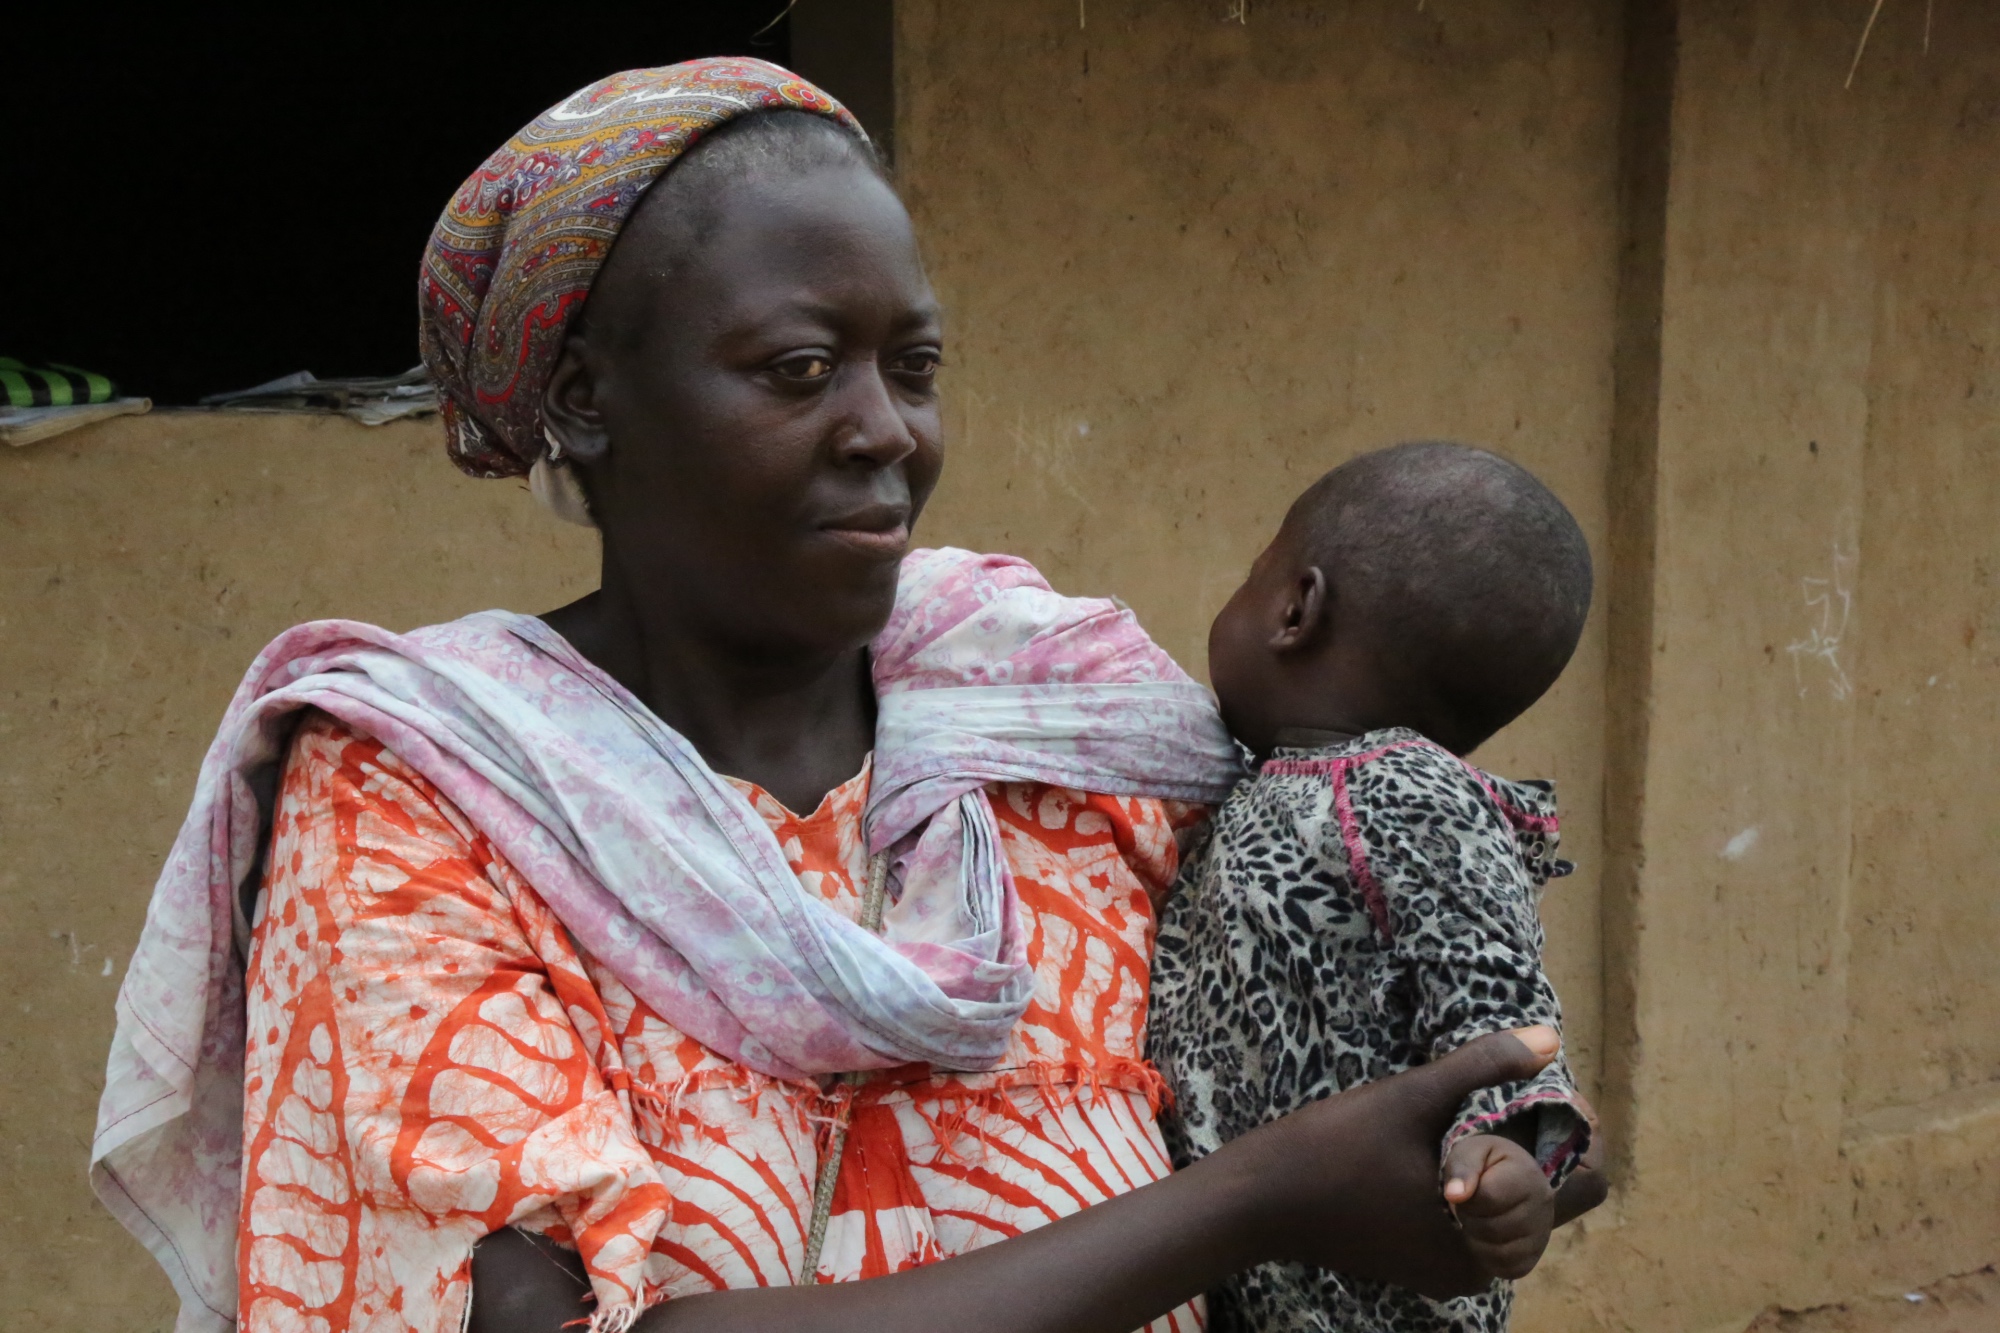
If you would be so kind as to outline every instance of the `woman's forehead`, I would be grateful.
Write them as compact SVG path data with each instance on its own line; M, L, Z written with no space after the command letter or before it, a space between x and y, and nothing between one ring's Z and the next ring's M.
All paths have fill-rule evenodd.
M935 316L935 300L925 276L911 221L891 188L878 175L858 164L830 164L804 172L712 182L692 197L668 189L645 201L622 237L591 298L659 310L664 304L690 316L703 309L717 317L734 308L773 309L784 305L808 314L815 305L850 304L857 299L903 306L912 314Z

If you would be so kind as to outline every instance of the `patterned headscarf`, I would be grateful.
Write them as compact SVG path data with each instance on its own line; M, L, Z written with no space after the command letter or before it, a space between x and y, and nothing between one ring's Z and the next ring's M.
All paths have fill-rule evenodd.
M420 276L420 336L423 361L440 390L450 456L464 472L485 478L526 474L547 448L541 417L541 398L569 328L620 231L646 190L698 139L734 117L765 109L794 109L826 115L865 139L859 123L826 92L780 67L752 58L714 58L614 74L577 92L535 118L468 178L447 205L426 248Z

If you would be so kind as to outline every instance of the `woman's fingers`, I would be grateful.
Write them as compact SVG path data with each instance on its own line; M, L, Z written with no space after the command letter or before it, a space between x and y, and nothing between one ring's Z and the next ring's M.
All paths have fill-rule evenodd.
M1560 1227L1601 1205L1608 1198L1609 1178L1589 1164L1591 1160L1586 1156L1584 1163L1575 1169L1557 1193L1555 1204L1555 1225Z

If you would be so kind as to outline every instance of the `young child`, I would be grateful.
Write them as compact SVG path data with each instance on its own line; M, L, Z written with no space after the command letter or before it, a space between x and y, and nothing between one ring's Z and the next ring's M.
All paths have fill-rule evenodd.
M1556 859L1557 824L1551 787L1493 777L1461 759L1536 701L1564 670L1586 619L1592 580L1589 550L1571 514L1531 473L1484 450L1416 442L1354 458L1306 490L1210 630L1210 674L1230 730L1263 764L1227 801L1187 863L1160 925L1151 1008L1151 1053L1176 1095L1163 1127L1178 1166L1306 1103L1425 1062L1488 1032L1561 1022L1558 1001L1542 970L1538 890L1571 867ZM1448 1302L1302 1265L1263 1265L1211 1295L1211 1326L1220 1330L1498 1333L1507 1326L1511 1286L1538 1258L1555 1215L1554 1193L1589 1144L1589 1112L1560 1057L1532 1081L1488 1090L1467 1102L1441 1146L1443 1191L1492 1287Z

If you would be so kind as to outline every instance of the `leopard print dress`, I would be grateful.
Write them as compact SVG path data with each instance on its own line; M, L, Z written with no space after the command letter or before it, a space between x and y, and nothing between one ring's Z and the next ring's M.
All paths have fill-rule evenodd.
M1150 1053L1176 1094L1162 1125L1177 1166L1200 1158L1230 1139L1312 1101L1423 1063L1486 1033L1560 1020L1559 1002L1541 967L1540 889L1571 867L1555 858L1558 831L1552 787L1490 777L1412 731L1393 728L1311 750L1282 749L1218 811L1207 840L1189 858L1160 926L1150 1016ZM1296 1264L1270 1264L1248 1271L1211 1296L1211 1328L1266 1333L1499 1333L1507 1327L1512 1288L1501 1280L1479 1295L1437 1302L1402 1288ZM1535 1115L1537 1157L1557 1185L1588 1144L1588 1112L1560 1058L1535 1079L1484 1091L1466 1102L1442 1146L1520 1115Z

